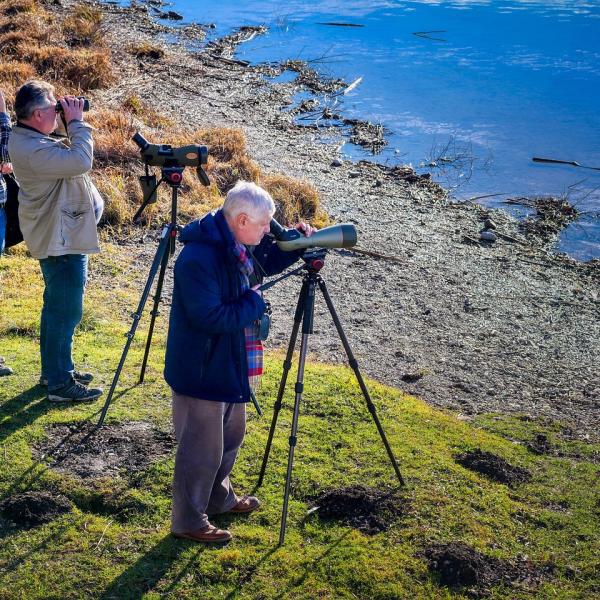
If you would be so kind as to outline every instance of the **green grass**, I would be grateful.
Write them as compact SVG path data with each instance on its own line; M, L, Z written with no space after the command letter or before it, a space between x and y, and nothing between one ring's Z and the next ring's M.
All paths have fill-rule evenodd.
M307 369L294 469L293 489L285 547L277 547L293 395L289 390L284 400L265 481L259 493L264 504L259 512L216 521L231 528L235 540L224 548L204 547L169 537L170 485L174 458L168 455L139 474L85 482L50 469L46 461L33 458L32 445L45 437L45 428L54 423L75 423L96 418L104 400L77 406L50 406L37 382L39 375L37 338L42 286L36 261L21 254L0 258L0 350L17 373L0 381L0 498L26 490L59 490L75 504L74 510L45 525L26 530L13 528L0 519L0 599L97 598L363 598L374 599L461 598L467 596L440 586L417 553L432 542L462 541L489 555L510 560L526 554L533 563L557 565L553 576L536 589L495 587L490 593L492 598L591 598L598 594L598 446L565 439L563 424L498 415L481 415L473 424L461 421L401 392L369 381L370 392L407 483L405 515L387 532L370 537L335 522L322 522L315 513L306 517L310 497L324 488L348 485L395 486L394 474L350 369L310 363ZM75 354L78 367L92 369L107 389L119 358L147 265L135 270L119 248L106 244L102 255L93 257L83 325L76 335ZM136 386L148 319L145 314L122 375L118 394L108 415L108 423L144 419L167 431L170 425L169 392L161 376L167 315L159 319L145 384ZM267 357L267 374L259 398L266 414L260 419L250 407L247 437L233 474L238 492L251 491L259 472L281 370L281 355ZM476 448L496 453L512 463L532 470L532 480L513 489L490 481L456 464L455 453ZM564 456L538 456L527 450L524 443L542 432ZM126 520L98 508L98 501L111 496L133 508Z

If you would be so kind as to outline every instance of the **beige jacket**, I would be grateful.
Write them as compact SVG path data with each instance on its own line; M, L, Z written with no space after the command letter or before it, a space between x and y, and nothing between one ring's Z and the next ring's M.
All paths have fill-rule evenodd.
M72 121L69 125L70 142L54 138L17 124L14 128L9 143L9 152L15 176L20 186L19 197L19 223L25 241L32 256L39 259L69 254L87 254L99 252L94 204L100 197L88 174L92 167L93 159L93 143L90 125L81 121Z

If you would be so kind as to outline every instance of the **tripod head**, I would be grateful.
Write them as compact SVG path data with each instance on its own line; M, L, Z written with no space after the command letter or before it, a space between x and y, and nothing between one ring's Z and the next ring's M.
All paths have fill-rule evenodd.
M317 248L305 251L302 256L304 264L288 272L283 275L260 286L260 291L264 291L269 289L281 281L293 275L300 273L301 271L305 271L308 276L315 276L323 267L325 263L325 257L328 252L327 248Z
M317 273L325 266L325 258L328 252L327 248L317 248L303 252L302 259L305 264L300 268L312 273Z

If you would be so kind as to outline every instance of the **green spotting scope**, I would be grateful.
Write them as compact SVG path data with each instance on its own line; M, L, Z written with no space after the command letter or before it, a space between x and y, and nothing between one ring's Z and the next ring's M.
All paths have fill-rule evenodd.
M300 231L292 228L285 228L272 218L270 225L270 231L276 239L278 247L282 250L287 251L292 251L314 247L327 248L349 248L355 246L357 242L357 234L355 226L351 224L338 224L321 229L315 232L309 237L304 236Z
M183 167L188 166L197 168L197 174L201 182L207 186L211 184L201 165L206 164L208 159L208 147L194 144L177 147L165 144L151 144L138 132L131 138L140 149L142 159L147 165L165 167Z

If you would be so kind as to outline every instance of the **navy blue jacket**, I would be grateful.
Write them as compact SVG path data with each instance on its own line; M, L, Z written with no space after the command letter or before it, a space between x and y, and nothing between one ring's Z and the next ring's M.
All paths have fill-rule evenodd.
M166 381L176 393L208 400L238 403L250 400L244 329L265 312L265 302L252 290L242 291L240 273L237 262L231 251L234 239L221 210L219 210L191 223L183 229L180 239L185 245L176 261L174 269L174 285L164 372ZM300 252L282 252L276 245L268 234L252 252L267 276L281 272L299 258ZM255 271L262 274L262 270L255 265Z

